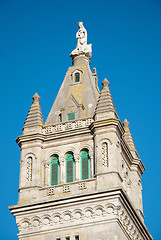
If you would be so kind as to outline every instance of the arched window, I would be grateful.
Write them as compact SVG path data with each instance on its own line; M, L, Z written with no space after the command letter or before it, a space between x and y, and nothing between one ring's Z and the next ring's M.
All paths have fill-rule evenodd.
M75 75L75 80L76 84L78 82L80 82L80 73L76 72Z
M50 185L55 185L59 184L59 159L58 155L53 155L50 162Z
M62 113L60 113L59 116L59 122L62 122Z
M89 154L87 149L83 149L81 152L81 180L90 178L90 161Z
M68 152L70 153L67 153L66 158L66 183L71 182L75 181L74 180L74 168L75 164L74 160L74 156L72 152Z

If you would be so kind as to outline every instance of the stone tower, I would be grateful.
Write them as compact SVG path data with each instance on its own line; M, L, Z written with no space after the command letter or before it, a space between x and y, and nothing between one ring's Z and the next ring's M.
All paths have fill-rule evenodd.
M21 151L20 167L19 198L17 205L10 207L11 213L16 217L16 221L19 231L18 238L25 240L126 240L151 240L152 238L144 223L144 219L142 203L142 191L141 176L145 169L143 164L139 157L131 134L129 128L129 124L127 120L121 123L116 111L110 91L108 79L103 80L101 93L97 86L98 81L96 69L90 70L91 44L87 44L87 32L81 21L76 36L78 40L76 49L72 51L71 55L73 67L69 67L59 92L49 114L45 124L44 124L41 110L39 102L40 98L37 93L33 97L33 102L27 116L23 129L23 135L18 137L16 141L20 147Z

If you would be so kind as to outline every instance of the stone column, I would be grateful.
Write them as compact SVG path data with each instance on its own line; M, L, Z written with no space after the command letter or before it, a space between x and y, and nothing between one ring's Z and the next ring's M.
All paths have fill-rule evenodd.
M60 175L60 183L65 183L65 169L64 158L60 158L60 173L59 171Z
M74 156L75 160L75 180L78 180L76 181L80 180L80 154L79 156L78 154Z
M45 161L44 164L44 186L49 186L50 184L50 173L49 169L50 163L49 161Z
M94 176L94 158L92 153L89 157L90 157L90 178L93 178Z

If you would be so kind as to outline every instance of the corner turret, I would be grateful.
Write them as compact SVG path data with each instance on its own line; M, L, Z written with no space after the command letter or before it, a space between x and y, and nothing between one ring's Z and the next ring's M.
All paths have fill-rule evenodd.
M96 120L100 120L105 119L114 118L118 119L118 117L113 101L109 88L109 81L105 78L103 82L102 83L103 86L97 103L94 115L94 119Z
M133 155L134 158L139 158L139 156L136 149L131 133L129 127L129 123L126 118L123 123L124 129L125 130L124 137L127 144L130 150L132 155Z
M40 101L40 97L36 92L35 95L32 97L33 101L32 105L31 106L26 119L22 131L23 129L23 134L25 134L33 132L42 132L42 125L44 124L43 122L43 118L41 109L39 99Z

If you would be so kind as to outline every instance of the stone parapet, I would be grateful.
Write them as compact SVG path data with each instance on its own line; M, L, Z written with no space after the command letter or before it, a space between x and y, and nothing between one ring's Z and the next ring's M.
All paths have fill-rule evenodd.
M57 124L44 126L43 129L43 133L46 134L61 132L68 131L68 130L77 129L85 127L87 127L93 122L93 118L84 118L86 119L82 119L71 121L73 120Z

